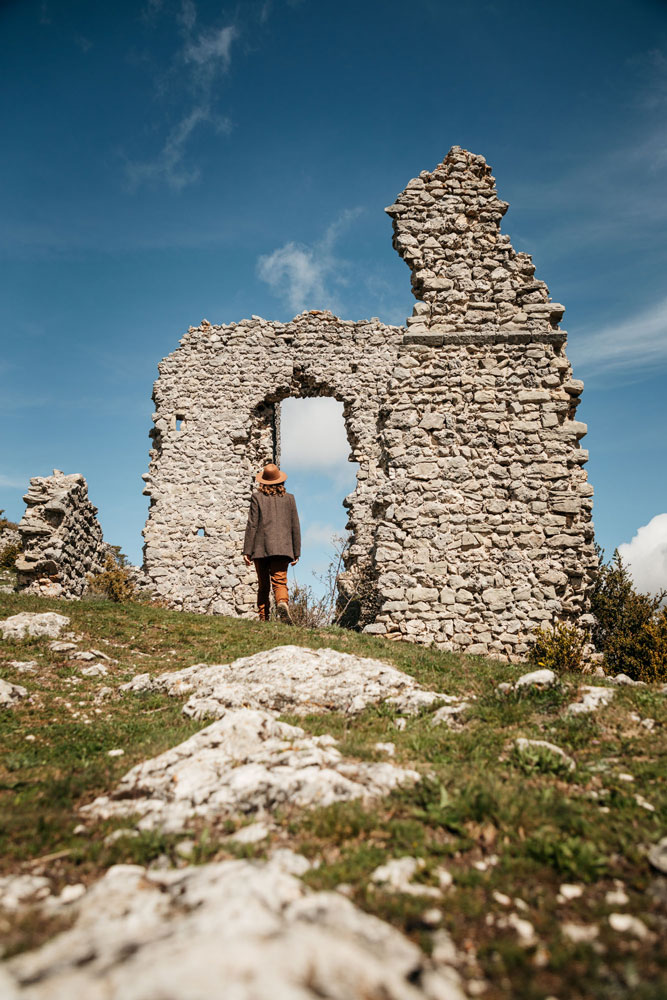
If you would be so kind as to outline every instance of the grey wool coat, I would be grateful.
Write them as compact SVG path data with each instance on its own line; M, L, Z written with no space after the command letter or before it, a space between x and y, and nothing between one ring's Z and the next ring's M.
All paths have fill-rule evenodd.
M301 544L300 525L294 496L288 492L281 496L270 496L256 490L252 495L243 548L243 554L255 559L271 556L284 556L294 560L300 558Z

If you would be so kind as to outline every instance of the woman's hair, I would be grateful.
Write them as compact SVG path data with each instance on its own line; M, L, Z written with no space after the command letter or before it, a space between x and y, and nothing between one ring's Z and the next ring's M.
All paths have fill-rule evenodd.
M284 496L286 492L285 487L283 483L273 484L268 485L263 483L258 483L257 487L259 491L268 496Z

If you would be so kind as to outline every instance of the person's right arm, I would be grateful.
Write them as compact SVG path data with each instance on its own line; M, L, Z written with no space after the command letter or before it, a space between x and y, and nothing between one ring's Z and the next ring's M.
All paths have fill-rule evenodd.
M301 551L301 539L300 524L295 500L292 495L291 512L291 525L292 539L294 558L292 565L295 565L300 557Z

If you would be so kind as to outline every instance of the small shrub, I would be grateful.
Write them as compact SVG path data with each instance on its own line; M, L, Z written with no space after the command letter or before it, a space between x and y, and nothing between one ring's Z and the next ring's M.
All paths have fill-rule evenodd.
M540 667L550 669L557 673L562 673L566 671L582 671L583 657L584 636L575 626L567 623L558 622L551 628L540 628L533 634L534 644L529 655L531 662Z
M118 602L132 601L136 596L136 587L127 565L127 559L120 551L119 547L113 546L106 556L104 569L101 573L88 576L88 593L95 595L104 596L113 601Z
M617 551L608 565L603 562L604 553L600 550L600 567L595 579L591 599L591 611L596 619L591 638L597 650L603 653L606 667L612 674L625 673L634 680L653 681L667 681L667 609L661 606L667 592L663 591L653 596L636 592L628 569Z
M8 569L13 570L14 568L15 561L21 551L20 546L16 543L10 543L0 550L0 569Z
M595 881L606 872L608 865L607 859L589 839L574 835L566 835L559 829L546 827L539 830L525 841L526 854L538 862L551 867L561 875L589 882Z
M545 774L560 777L570 776L571 770L569 762L553 751L547 748L533 745L522 749L514 747L512 753L512 762L528 775L537 774Z
M299 584L295 582L290 588L289 605L290 615L294 624L302 627L317 628L330 624L329 603L328 597L317 598L310 586Z

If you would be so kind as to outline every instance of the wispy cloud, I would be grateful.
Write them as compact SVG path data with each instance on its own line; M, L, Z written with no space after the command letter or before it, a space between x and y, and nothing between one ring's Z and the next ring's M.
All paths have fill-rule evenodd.
M268 254L259 257L257 266L258 276L264 281L296 312L309 308L331 308L335 303L335 289L347 284L350 265L333 251L342 233L361 213L362 208L347 209L328 227L322 239L311 245L290 241Z
M131 187L136 188L146 181L163 180L172 190L179 190L198 179L200 171L199 166L189 164L186 156L188 143L193 132L202 124L212 124L217 132L225 133L231 131L231 122L227 119L213 116L207 107L196 106L173 127L159 153L153 160L141 162L126 162L126 173Z
M25 489L29 485L30 477L28 476L12 475L8 475L0 473L0 488L14 488Z
M205 27L197 31L197 8L193 0L181 0L176 19L179 32L180 44L174 59L174 68L188 67L189 72L185 74L186 90L190 99L190 107L171 128L157 155L150 159L141 161L126 159L125 168L130 187L135 190L143 184L162 182L172 189L177 191L196 181L200 175L199 166L188 163L188 150L193 133L200 127L209 127L222 134L228 134L232 127L230 119L215 110L215 85L218 78L228 72L231 65L233 44L239 36L239 29L232 23L221 28ZM150 0L144 12L146 19L150 20L165 12L162 0ZM179 86L182 87L183 74L179 72Z
M584 331L571 341L569 351L577 367L593 374L625 371L634 373L646 368L667 365L667 297L652 306L617 323L604 325L594 330Z
M193 62L200 66L211 68L220 65L223 70L228 70L231 60L231 49L232 43L238 36L238 31L235 26L231 25L214 32L200 35L196 43L191 41L185 48L184 56L185 62Z

